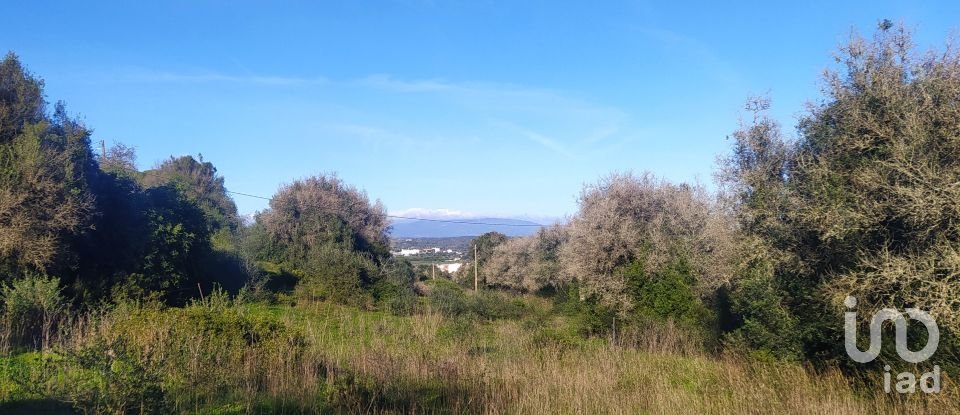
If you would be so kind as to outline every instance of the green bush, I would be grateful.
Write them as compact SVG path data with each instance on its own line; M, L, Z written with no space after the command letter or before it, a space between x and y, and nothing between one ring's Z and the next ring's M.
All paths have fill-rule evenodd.
M121 341L110 343L100 340L94 344L67 354L63 362L67 367L80 369L66 372L63 383L58 386L62 399L73 403L74 407L84 413L136 414L153 413L170 413L170 403L163 386L163 374L160 366L157 362L140 358L136 352Z
M380 273L379 280L372 285L371 292L379 307L399 316L410 315L414 310L416 302L416 294L413 289L413 284L418 278L417 272L412 264L407 259L391 257L380 266Z
M478 316L487 320L506 319L517 319L523 316L526 310L526 306L522 299L499 292L491 290L483 290L473 295L470 299L469 310Z
M370 257L362 253L348 250L332 245L327 245L312 252L295 289L295 295L298 299L308 301L321 301L328 300L343 304L359 306L368 306L372 299L370 293L364 289L376 280L379 273L376 265Z
M469 306L467 298L462 287L451 281L443 279L429 281L430 290L428 300L431 307L435 310L447 316L457 316L462 314L469 310Z
M34 352L22 354L4 362L0 374L12 381L12 388L7 391L14 402L45 401L69 403L65 407L57 406L54 413L119 414L170 413L170 405L162 383L162 372L159 366L137 356L127 344L121 341L98 338L92 343L59 354Z
M562 314L573 319L580 335L588 337L608 334L613 327L617 312L611 307L601 304L596 297L581 298L580 286L576 283L558 286L554 298L554 308Z
M737 350L749 353L759 357L792 360L798 359L802 352L797 320L784 305L783 291L776 286L770 266L764 263L754 263L748 268L745 276L738 281L731 296L731 310L738 326L724 337L728 350Z
M58 278L39 275L30 275L26 277L15 280L10 284L0 288L0 296L3 300L3 309L6 322L13 345L19 345L33 347L48 347L53 328L66 306L60 291Z
M371 291L380 308L390 311L393 315L404 316L410 315L414 310L416 302L416 296L411 288L391 279L385 279L374 284Z
M705 329L712 328L714 321L711 311L696 294L693 289L696 279L689 264L683 260L677 260L652 275L645 270L645 264L640 261L631 262L615 271L625 280L634 304L633 317L641 319L653 318L662 320L671 319L690 328Z

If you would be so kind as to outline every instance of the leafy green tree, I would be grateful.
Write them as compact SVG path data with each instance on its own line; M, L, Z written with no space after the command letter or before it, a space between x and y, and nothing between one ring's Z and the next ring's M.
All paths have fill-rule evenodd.
M415 282L420 279L420 275L412 263L405 258L391 257L380 266L380 276L371 288L374 299L381 305L396 315L407 315L412 313L416 300L416 295L413 288Z
M210 162L204 160L201 154L198 161L191 156L172 157L160 164L157 168L143 172L142 184L148 188L168 185L176 188L203 210L213 233L223 229L235 232L239 224L236 204L226 191L223 177L218 175L216 167Z
M204 261L210 252L209 229L203 211L172 186L144 190L138 212L140 223L135 229L142 238L134 257L138 259L138 264L115 290L116 294L142 298L158 295L167 302L182 303L195 296L193 289L201 280Z
M283 259L295 263L301 263L306 260L310 252L324 245L334 245L344 249L368 254L378 260L389 256L389 245L387 235L388 226L385 209L379 201L371 203L365 193L347 184L334 175L330 176L317 176L297 181L285 186L271 199L270 209L258 217L258 221L263 223L267 232L274 243L281 247Z
M269 210L257 216L254 234L255 258L282 264L302 276L297 290L308 299L330 299L347 302L366 302L367 290L381 278L380 267L389 258L388 227L385 209L379 201L371 203L364 192L344 183L337 176L317 176L294 182L282 188L271 200Z
M204 272L208 281L235 293L244 285L250 283L254 267L249 258L244 256L241 247L241 224L235 203L225 188L224 177L219 175L215 166L200 155L196 159L191 156L171 157L153 169L142 173L140 180L144 187L149 188L168 186L175 188L185 196L187 200L199 207L203 212L209 228L213 250L207 259Z
M467 263L457 271L456 279L462 283L472 287L474 279L474 264L477 263L481 271L485 269L487 263L492 256L495 248L507 242L509 238L505 235L496 231L485 233L471 240L465 256ZM480 285L487 285L486 277L490 274L481 272L477 274L481 278ZM476 252L476 262L474 258Z
M38 124L46 120L46 104L43 94L44 82L30 73L22 64L17 56L11 52L6 55L0 63L0 144L5 144L21 133L25 126Z
M752 264L736 282L731 300L731 310L737 321L733 322L736 328L727 334L727 346L738 351L748 351L755 355L786 360L798 360L803 352L801 341L804 336L799 333L800 323L785 301L783 288L779 284L769 263L758 262Z
M509 240L507 236L501 233L493 231L485 233L472 240L469 245L469 249L466 255L468 259L473 260L474 258L474 253L477 253L478 261L483 266L493 253L493 249Z
M57 105L53 114L47 115L42 94L43 82L25 70L15 55L9 54L0 63L0 271L7 275L16 275L31 271L59 271L71 268L76 258L72 256L69 248L71 240L88 229L91 221L93 202L88 189L89 176L95 170L89 147L89 129L68 117L62 104Z
M212 165L182 159L163 171L186 172L180 175L168 174L170 185L160 183L146 191L141 187L132 149L117 145L101 161L93 156L90 146L90 130L67 114L65 106L59 102L49 114L43 96L43 82L24 69L15 55L9 54L0 63L0 275L4 278L47 273L60 276L67 294L91 303L117 293L140 297L154 296L173 302L182 302L195 291L184 288L201 281L202 270L198 265L208 257L211 229L201 207L215 206L235 215L235 208L222 191L222 178L217 178Z

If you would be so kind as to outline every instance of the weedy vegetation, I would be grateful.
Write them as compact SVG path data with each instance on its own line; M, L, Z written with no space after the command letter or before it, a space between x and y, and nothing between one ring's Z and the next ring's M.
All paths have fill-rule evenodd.
M960 393L954 380L960 373L960 56L955 50L917 54L907 31L884 20L871 40L854 36L840 51L836 70L826 74L823 99L799 120L796 137L788 139L768 114L768 98L749 99L746 121L731 137L732 150L718 161L716 193L699 184L673 183L651 173L615 172L585 187L570 220L521 239L490 232L471 241L469 262L455 274L435 273L390 254L388 217L384 205L331 173L305 178L281 186L267 210L244 222L214 165L200 156L175 157L140 172L130 147L92 150L89 129L58 104L49 112L40 81L12 53L0 62L0 413L152 414L351 413L919 414L960 412ZM940 325L940 347L930 362L909 365L897 357L893 327L885 327L880 357L867 365L854 364L844 352L844 298L858 297L861 334L868 327L870 310L913 307L929 311ZM884 393L884 367L922 373L935 364L942 368L941 393ZM909 326L912 351L927 340L920 326Z

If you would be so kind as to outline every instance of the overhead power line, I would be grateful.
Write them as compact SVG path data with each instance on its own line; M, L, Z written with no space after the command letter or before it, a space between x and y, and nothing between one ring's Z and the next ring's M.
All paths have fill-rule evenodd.
M545 225L538 224L500 223L481 222L465 220L448 220L438 219L422 218L402 216L392 215L385 215L389 218L409 220L446 223L463 224L473 225L494 226L527 227L544 227ZM245 193L232 191L226 191L227 193L254 198L272 201L272 198Z

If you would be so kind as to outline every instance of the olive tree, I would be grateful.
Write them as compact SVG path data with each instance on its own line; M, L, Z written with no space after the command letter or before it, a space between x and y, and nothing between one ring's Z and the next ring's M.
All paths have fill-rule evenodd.
M505 242L494 247L482 270L486 282L492 285L521 291L532 292L556 284L560 281L559 248L567 238L567 232L564 226L555 225L550 227L541 229L534 235L510 239Z
M364 192L345 183L335 175L319 175L296 181L281 188L270 201L270 209L259 217L273 241L283 246L289 259L304 259L308 253L322 245L333 244L347 249L368 253L378 257L385 257L389 250L387 233L388 225L385 207L378 201L372 203Z
M960 66L960 53L951 48L941 53L916 54L911 38L907 30L886 25L871 39L854 38L841 51L842 69L825 76L827 101L816 107L800 123L801 138L790 180L797 203L795 217L800 226L811 230L820 249L799 251L808 267L823 277L833 304L839 304L848 293L858 296L864 306L912 306L932 311L941 323L960 331L960 177Z
M823 84L824 97L800 119L796 141L785 141L778 125L767 116L768 103L756 100L749 106L754 118L735 134L732 154L721 162L720 176L735 205L745 247L743 279L734 284L745 289L734 293L734 303L744 321L761 332L798 333L807 355L835 355L843 353L840 320L845 297L855 295L862 310L914 307L930 311L942 327L954 333L960 330L960 196L960 54L953 47L941 52L918 53L907 30L883 21L872 39L854 35L837 53L838 68L826 72Z
M259 257L281 263L295 270L303 277L297 290L311 299L333 298L353 303L365 301L363 289L368 288L380 278L378 267L389 257L388 224L385 208L379 201L371 202L364 192L346 184L335 175L322 175L299 180L282 187L270 202L270 209L257 216L257 227L262 227L263 237L262 246L257 248Z
M692 288L703 294L727 282L730 277L731 250L729 240L733 231L727 214L715 204L702 186L671 183L649 174L614 173L584 188L579 201L580 209L570 222L568 240L561 246L560 255L564 278L579 283L585 296L595 296L608 305L623 312L637 305L622 268L640 263L640 270L650 279L680 261L688 265L695 279Z

